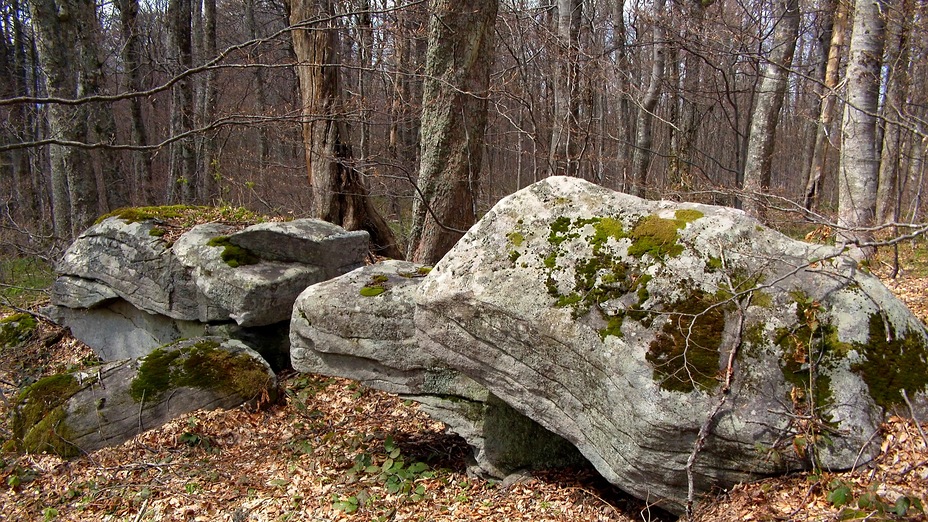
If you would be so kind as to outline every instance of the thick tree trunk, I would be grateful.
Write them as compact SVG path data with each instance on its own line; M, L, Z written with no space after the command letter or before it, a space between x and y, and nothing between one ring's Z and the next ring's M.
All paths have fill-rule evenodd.
M842 129L843 138L838 177L838 221L840 238L850 243L858 245L872 241L872 232L865 229L874 225L880 159L877 150L876 129L883 49L884 22L882 15L886 7L885 0L856 0L850 48L847 87L847 101L844 113ZM860 258L872 257L873 248L854 248L852 254Z
M581 56L580 33L583 5L583 0L558 0L557 35L557 59L554 83L554 109L549 157L549 175L559 175L578 176L580 172L580 156L585 145L585 138L580 121L581 89L580 61Z
M168 200L173 202L194 203L196 195L196 162L193 139L190 135L171 143L169 173ZM168 11L169 27L173 48L178 60L174 73L178 74L191 68L193 64L192 27L192 7L191 0L170 0ZM171 127L171 137L177 137L192 131L194 114L194 91L192 81L188 76L175 83L172 89Z
M885 63L888 74L885 92L885 101L882 107L883 123L885 127L882 144L876 207L876 215L878 223L885 223L895 221L895 215L898 208L898 190L900 163L902 148L902 130L898 122L905 117L905 106L908 93L910 60L909 43L914 13L914 0L902 0L895 2L897 9L890 10L890 22L887 27L886 52Z
M291 24L298 27L291 32L298 63L297 70L302 98L303 133L308 174L312 191L313 211L316 217L339 225L349 230L365 230L370 232L373 252L387 257L402 258L402 253L390 228L371 203L359 172L350 165L352 156L341 98L337 61L338 35L333 17L332 0L298 0L292 4Z
M80 55L85 46L78 45L84 32L99 30L96 20L95 4L86 0L32 0L32 12L40 58L46 77L46 88L50 96L74 99L90 93L84 92L80 67L86 63ZM99 213L99 194L91 155L86 149L54 144L50 149L54 230L56 235L63 238L74 237L92 223ZM88 115L87 104L74 105L49 104L47 111L50 134L56 139L71 142L88 142ZM63 11L72 16L60 16Z
M451 0L430 0L431 11L421 125L421 161L413 214L413 226L409 247L410 259L416 262L430 264L437 262L476 220L474 197L481 169L487 113L487 95L492 52L494 45L494 29L498 6L498 0L476 0L470 3Z
M200 202L211 203L219 194L219 180L221 173L219 162L216 132L206 132L199 138L201 143L199 148L200 162L197 191ZM217 72L209 69L204 76L199 104L198 117L200 127L205 128L215 120L216 114L218 92L217 85ZM216 0L204 0L203 5L203 36L200 62L206 62L213 59L217 55Z
M635 182L635 193L640 197L646 197L647 177L653 154L651 150L652 142L653 112L659 100L662 81L665 73L666 47L665 31L662 25L662 16L666 4L666 0L655 0L653 8L652 47L652 61L648 87L642 100L638 115L637 135L633 160L633 174Z
M828 151L832 144L829 134L831 125L835 115L836 94L835 90L838 85L841 58L844 54L845 36L848 20L848 12L847 1L837 0L832 29L832 37L829 48L824 81L823 95L812 158L805 190L803 205L807 210L811 210L819 197L824 176Z
M137 92L142 90L141 65L143 54L141 38L138 25L139 0L118 0L116 5L120 13L121 30L124 42L122 50L123 64L126 76L126 87L129 92ZM140 197L143 205L154 205L158 201L153 181L153 160L151 152L143 149L132 153L134 180L132 184L135 188L136 196ZM143 100L139 97L129 98L132 144L139 146L147 146L149 139L143 111Z
M771 175L771 167L776 135L776 129L787 85L787 81L796 46L800 22L799 4L798 0L782 0L778 6L782 14L774 30L772 46L768 62L764 66L753 113L745 167L743 188L746 194L742 208L749 214L763 221L766 216L765 202L760 198L769 191Z

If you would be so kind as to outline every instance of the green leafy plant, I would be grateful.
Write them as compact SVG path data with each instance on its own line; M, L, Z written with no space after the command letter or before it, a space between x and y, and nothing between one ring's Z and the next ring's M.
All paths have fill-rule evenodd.
M878 493L880 484L876 483L870 485L865 492L855 497L853 489L849 483L840 479L834 479L828 485L829 492L826 499L835 507L842 508L838 515L838 520L886 520L886 516L906 516L916 513L925 513L924 506L921 500L917 497L906 495L899 496L895 502L891 502Z

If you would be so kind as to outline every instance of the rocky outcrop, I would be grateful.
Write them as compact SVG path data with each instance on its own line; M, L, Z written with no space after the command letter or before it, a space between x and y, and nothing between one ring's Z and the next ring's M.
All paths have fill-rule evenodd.
M524 467L547 467L576 462L582 459L573 447L501 401L471 379L445 365L442 361L419 349L415 336L414 315L416 290L430 268L403 261L386 261L379 264L361 268L343 276L307 288L296 301L291 322L291 356L293 368L298 371L351 378L374 388L394 393L419 402L424 411L445 423L474 447L475 466L471 471L501 478Z
M232 408L248 402L255 406L275 400L277 391L276 377L267 363L255 352L238 341L214 337L203 337L176 343L153 351L144 358L111 362L94 369L56 375L40 380L23 390L15 400L13 422L14 438L11 443L28 452L49 452L68 457L121 443L145 430L157 427L179 415L199 409Z
M197 225L171 243L163 239L164 231L157 219L131 220L112 216L91 227L71 245L56 268L60 274L52 289L53 316L106 360L140 356L165 343L185 337L215 333L220 326L244 337L252 336L248 329L278 327L265 349L260 342L256 347L270 359L287 359L288 352L279 353L281 339L286 343L286 330L295 297L309 285L338 276L362 265L368 252L367 232L350 232L323 221L304 219L281 223L263 223L240 230L220 223Z
M877 279L830 247L800 243L764 227L738 210L697 204L646 201L572 178L552 177L503 199L478 222L417 288L415 322L418 347L439 364L469 378L514 409L574 444L606 479L633 494L679 513L686 503L689 478L697 494L761 476L817 465L827 468L847 468L873 457L880 450L873 443L885 410L900 404L902 390L924 405L928 368L926 333L920 322Z

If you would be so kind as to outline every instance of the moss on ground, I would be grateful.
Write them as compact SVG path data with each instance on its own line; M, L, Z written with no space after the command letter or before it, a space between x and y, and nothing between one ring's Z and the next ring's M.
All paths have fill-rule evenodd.
M166 391L182 387L219 390L235 394L247 400L270 390L267 370L265 366L246 353L233 353L220 348L220 342L206 338L190 346L174 350L157 349L142 359L137 375L130 385L130 395L137 402L159 400Z

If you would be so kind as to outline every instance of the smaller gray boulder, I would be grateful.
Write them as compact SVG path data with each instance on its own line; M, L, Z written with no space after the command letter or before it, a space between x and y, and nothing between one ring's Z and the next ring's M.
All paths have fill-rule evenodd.
M199 409L233 408L244 403L259 405L276 400L277 384L273 371L259 355L241 342L214 337L202 337L180 342L154 351L144 358L110 362L94 369L51 376L40 380L22 391L16 399L13 427L14 435L13 444L30 453L49 452L68 457L119 444L146 430L155 428L182 414Z

